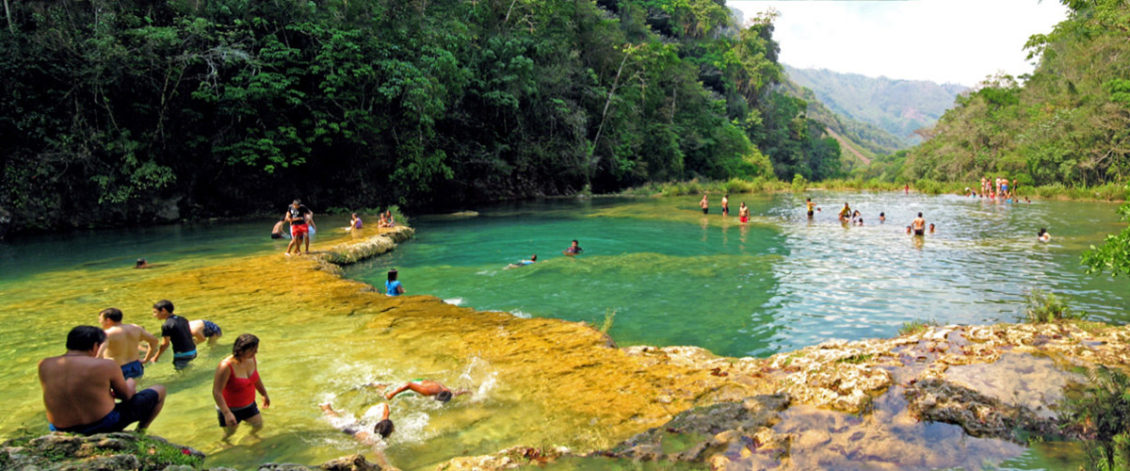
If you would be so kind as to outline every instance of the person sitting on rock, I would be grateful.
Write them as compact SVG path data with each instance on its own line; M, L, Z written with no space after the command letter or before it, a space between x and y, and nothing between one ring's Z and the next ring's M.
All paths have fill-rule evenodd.
M114 360L97 358L97 353L106 339L105 331L93 326L76 326L68 333L66 344L67 352L61 356L45 358L39 362L38 370L48 422L52 431L68 432L86 435L121 431L130 424L137 422L137 431L144 432L160 412L166 395L165 386L157 385L135 393L135 380L124 378L121 368ZM115 403L115 396L121 402Z

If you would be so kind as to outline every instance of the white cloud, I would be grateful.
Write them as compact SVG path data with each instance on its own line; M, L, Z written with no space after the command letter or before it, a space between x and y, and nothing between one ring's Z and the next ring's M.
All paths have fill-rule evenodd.
M779 11L774 36L781 48L780 61L801 68L824 68L836 71L903 79L926 80L974 85L989 75L1002 71L1014 75L1032 72L1033 66L1027 59L1023 46L1032 34L1050 32L1054 25L1067 17L1067 8L1055 0L999 0L823 1L729 0L726 5L742 10L747 20L772 7Z

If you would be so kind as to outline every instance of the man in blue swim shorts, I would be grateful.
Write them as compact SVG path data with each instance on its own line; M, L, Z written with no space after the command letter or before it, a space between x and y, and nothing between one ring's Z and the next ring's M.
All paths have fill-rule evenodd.
M135 394L135 380L124 378L118 364L112 360L96 357L106 340L106 334L99 328L92 326L77 326L68 333L66 344L67 352L61 356L45 358L37 365L48 421L52 430L86 435L120 431L130 424L136 422L138 432L144 431L161 411L166 393L164 386L156 385ZM115 403L114 396L122 402ZM106 394L112 390L113 396Z
M196 344L199 344L207 340L209 346L214 345L218 339L222 336L222 329L216 324L208 320L194 320L189 322L190 331Z
M161 328L162 342L157 354L151 362L157 362L162 354L172 345L174 354L173 364L175 370L184 369L197 355L195 344L187 319L173 314L174 304L167 300L161 300L153 305L154 316L160 320L164 321Z
M143 363L147 363L154 358L158 350L158 339L141 326L133 324L122 324L123 314L119 309L111 307L103 310L99 313L99 322L105 333L106 338L98 357L113 360L120 365L123 374L126 379L139 378L144 374ZM144 360L139 359L139 346L142 340L148 344L146 355Z

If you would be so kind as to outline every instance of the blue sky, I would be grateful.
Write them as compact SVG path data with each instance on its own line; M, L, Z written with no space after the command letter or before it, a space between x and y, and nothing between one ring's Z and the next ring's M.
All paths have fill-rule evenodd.
M774 36L781 46L781 62L801 68L821 68L870 76L958 83L969 86L975 85L989 75L1000 72L1018 75L1032 71L1033 66L1022 47L1032 34L1049 32L1054 25L1067 17L1067 8L1055 0L848 0L831 1L795 0L728 0L726 5L742 10L747 20L772 7L779 12Z

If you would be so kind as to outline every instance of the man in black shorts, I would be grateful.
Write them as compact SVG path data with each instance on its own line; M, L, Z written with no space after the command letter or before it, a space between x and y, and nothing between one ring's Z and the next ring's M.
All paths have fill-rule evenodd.
M134 379L126 380L115 361L95 357L107 337L101 329L91 326L77 326L68 333L66 344L67 351L64 355L44 359L39 363L38 370L47 417L51 431L72 432L86 435L120 431L130 424L136 422L138 431L144 431L161 411L166 393L164 386L156 385L136 393ZM115 404L114 397L122 400Z
M167 300L161 300L153 305L153 315L163 322L161 329L162 337L162 342L157 353L151 362L156 363L171 343L173 347L174 357L173 363L176 370L180 370L186 367L197 355L194 339L187 319L173 314L174 304Z

